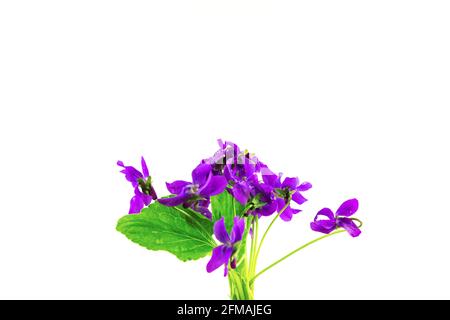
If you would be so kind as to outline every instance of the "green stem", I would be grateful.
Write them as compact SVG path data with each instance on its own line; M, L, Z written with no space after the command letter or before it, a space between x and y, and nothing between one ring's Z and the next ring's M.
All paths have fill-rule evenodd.
M347 231L344 229L337 229L337 230L329 234L324 235L313 240L301 246L288 254L281 258L262 270L257 274L250 280L250 284L252 285L256 278L257 278L264 273L270 269L283 261L294 254L303 249L319 241L332 236ZM358 222L359 224L358 228L361 228L363 224L359 219L355 218L350 218L353 220Z
M248 265L247 276L250 277L252 276L251 272L252 268L253 258L253 253L254 243L255 241L253 237L251 237L250 248L250 250L248 254ZM248 221L250 225L253 226L253 222L250 223L250 219L251 219L249 216Z
M258 240L258 217L254 215L253 220L254 218L252 242L250 256L249 274L251 278L255 275L256 265L255 257Z
M253 266L252 275L254 275L256 270L256 259L257 261L256 249L258 245L258 240L259 224L259 220L258 216L255 216L255 226L254 235L253 235L255 239L255 246L254 250L255 250L254 254L255 254L253 258L254 262Z
M230 294L230 298L233 298L235 296L234 291L234 287L233 282L230 276L228 278L229 282Z
M244 299L247 297L246 296L242 287L242 285L239 278L237 278L237 276L233 270L230 270L228 274L229 278L230 277L233 284L233 288L235 289L231 298L234 300L239 299Z
M282 213L289 207L290 203L290 198L286 203L286 204L274 218L271 222L270 224L263 235L263 236L260 243L255 255L254 260L254 264L256 270L256 264L261 248L266 237L268 233L272 226Z
M243 278L241 274L234 269L230 270L228 275L230 280L230 287L232 287L233 288L231 296L232 300L253 300L254 298L253 291L254 290L250 289L248 278Z

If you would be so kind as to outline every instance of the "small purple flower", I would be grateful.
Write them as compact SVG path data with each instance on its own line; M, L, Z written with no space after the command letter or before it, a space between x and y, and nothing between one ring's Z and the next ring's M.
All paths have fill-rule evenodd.
M307 182L300 183L299 179L296 177L287 177L281 182L282 175L269 174L263 176L264 182L272 187L277 198L277 202L278 212L279 212L285 207L287 208L281 213L280 218L285 221L290 221L294 215L302 211L298 209L293 209L290 205L286 206L290 201L291 199L299 205L304 203L308 200L300 193L308 190L312 187L311 183Z
M234 218L234 224L232 228L231 235L229 235L226 229L224 219L223 217L215 223L214 228L214 235L222 244L215 248L212 252L212 256L210 260L207 265L207 272L210 273L214 271L222 265L224 265L224 276L226 276L228 272L228 265L230 264L231 268L236 268L236 260L233 256L237 250L237 245L242 239L245 227L245 220L241 218L237 217Z
M236 200L245 206L254 195L256 185L259 183L258 178L262 164L257 158L246 151L238 154L236 158L229 159L224 171L224 175L227 179L230 186L229 190Z
M134 189L134 195L130 202L129 214L137 213L141 212L142 208L149 205L152 200L157 200L157 195L152 185L152 182L145 159L141 157L142 172L138 171L138 170L131 166L125 166L122 161L118 161L117 165L123 168L120 172L124 174L126 178L132 185Z
M231 186L230 192L231 192L235 199L245 206L247 203L251 196L254 181L257 181L255 174L256 172L256 163L244 156L241 163L235 165L231 164L227 165L224 171L225 176Z
M212 215L208 208L210 196L214 196L223 192L227 185L226 179L222 176L217 176L213 175L211 165L206 163L201 163L192 171L192 182L178 180L171 183L166 183L167 189L176 196L157 200L164 205L169 206L177 206L183 204L184 207L189 208L201 213L211 220Z
M357 199L351 199L344 202L334 214L331 209L327 208L321 209L317 214L313 222L311 222L311 229L315 231L324 233L328 234L336 229L340 227L346 230L352 237L356 237L360 235L361 231L351 218L348 218L353 215L358 209L359 204ZM320 216L327 218L328 219L319 219Z
M264 216L269 216L273 214L277 209L277 202L273 192L273 188L265 183L260 183L256 177L252 180L252 196L247 206L249 214L255 215L259 217Z

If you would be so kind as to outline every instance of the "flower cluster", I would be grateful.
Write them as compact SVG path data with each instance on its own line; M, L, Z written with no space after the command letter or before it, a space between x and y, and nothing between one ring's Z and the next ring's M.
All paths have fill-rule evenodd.
M223 265L227 276L229 266L233 269L236 267L236 253L245 233L247 223L252 223L259 218L275 215L285 221L291 221L294 215L302 211L298 208L307 201L303 193L309 190L312 186L310 182L302 181L297 177L284 177L281 173L277 174L255 156L246 150L241 150L235 143L219 140L219 149L213 156L199 162L192 172L190 181L178 180L166 183L167 189L171 195L158 199L144 158L141 159L142 172L131 166L125 166L121 160L117 162L126 178L132 185L134 194L131 200L129 213L138 213L154 200L168 207L180 206L194 210L211 220L213 216L210 208L211 198L224 192L229 193L244 209L239 216L234 217L230 233L227 231L224 218L216 219L214 227L214 235L220 243L212 252L212 256L207 266L207 271L211 272ZM354 223L355 218L349 218L358 210L358 202L355 198L341 204L335 215L329 208L320 209L311 225L311 230L327 234L339 228L345 229L353 238L360 234L359 227ZM252 234L252 228L247 224L248 232Z
M220 149L212 157L202 161L202 165L209 165L211 168L211 173L216 177L223 177L226 181L226 190L240 203L246 208L245 212L247 215L270 216L276 212L281 213L280 217L286 221L290 221L293 214L300 212L300 210L291 208L289 204L291 199L299 205L304 203L307 199L300 193L311 188L311 184L307 182L300 183L298 178L285 178L281 183L282 175L273 173L269 168L254 155L246 151L241 151L237 145L231 142L224 142L218 141Z

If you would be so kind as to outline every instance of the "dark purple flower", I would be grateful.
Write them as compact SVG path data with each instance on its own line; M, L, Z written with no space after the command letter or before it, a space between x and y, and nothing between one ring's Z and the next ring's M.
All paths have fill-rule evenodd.
M289 204L291 199L299 205L301 205L308 200L300 193L308 190L312 187L311 183L307 182L300 183L299 179L296 177L286 177L282 182L281 179L282 175L268 174L262 176L265 183L273 188L276 197L278 198L277 201L278 213L284 208L286 209L281 213L280 218L286 221L290 221L294 215L302 211L298 209L293 209Z
M214 228L214 232L216 239L220 241L222 244L215 248L212 252L212 256L210 260L207 265L207 272L210 273L214 271L221 266L224 265L224 276L226 276L228 272L228 265L230 264L231 268L236 268L236 260L233 256L237 250L237 245L242 239L245 227L245 221L243 218L235 217L234 220L234 224L232 228L231 235L229 235L226 229L224 219L223 217L215 223Z
M167 206L177 206L183 204L184 207L192 209L201 213L211 220L212 215L208 208L210 196L214 196L223 192L227 185L226 179L222 176L217 176L213 175L211 165L206 163L201 163L192 171L192 182L178 180L171 183L166 183L167 188L175 197L159 199L159 202Z
M317 214L313 222L311 222L311 229L315 231L324 233L328 234L336 229L340 227L346 230L352 237L356 237L360 235L361 231L351 218L348 218L353 215L358 209L359 204L357 199L351 199L344 202L334 214L331 209L327 208L321 209ZM319 219L321 216L327 219Z
M269 216L273 214L277 209L277 202L273 192L273 188L267 184L259 182L257 178L255 177L252 182L252 196L247 206L247 212L250 214L255 215L259 217L264 216Z
M130 206L129 213L139 213L143 208L151 203L152 199L155 200L157 199L157 195L152 185L152 181L144 158L142 156L141 159L142 172L138 171L138 170L131 166L125 166L122 161L118 161L117 165L123 168L120 172L124 174L126 178L132 185L134 189L134 195L130 202Z
M255 174L256 174L256 163L250 159L245 157L242 159L242 163L236 164L236 165L229 163L224 170L224 174L228 181L231 186L230 191L237 201L239 201L242 205L246 205L251 196L252 191L254 182L257 181Z
M227 179L230 186L229 190L235 199L243 205L246 206L251 199L254 198L257 186L259 184L258 175L260 172L262 164L257 158L246 151L241 153L235 158L229 159L224 171L224 175Z
M264 170L267 166L260 162L257 157L251 154L247 151L241 151L237 145L229 141L224 142L219 139L218 141L220 148L213 157L202 161L212 165L214 175L222 175L227 179L228 185L227 189L239 203L252 209L261 208L261 198L265 198L264 201L268 201L266 194L256 194L260 191L258 187L259 181L257 176L260 174L265 174ZM271 207L265 207L271 209L275 204L275 209L270 212L271 214L276 208L276 204L271 203Z

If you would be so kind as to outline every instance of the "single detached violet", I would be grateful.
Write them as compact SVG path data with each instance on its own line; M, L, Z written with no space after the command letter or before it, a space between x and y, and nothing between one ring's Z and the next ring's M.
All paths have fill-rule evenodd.
M320 232L327 234L335 230L339 227L344 229L353 237L359 236L361 232L359 228L355 223L353 219L349 218L351 216L358 210L359 204L357 199L351 199L344 202L338 209L335 215L332 210L328 208L324 208L319 211L316 216L313 222L311 222L311 229L315 231ZM326 219L321 219L323 217Z

